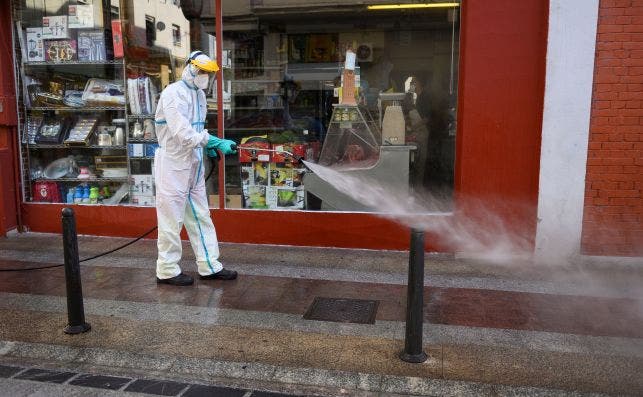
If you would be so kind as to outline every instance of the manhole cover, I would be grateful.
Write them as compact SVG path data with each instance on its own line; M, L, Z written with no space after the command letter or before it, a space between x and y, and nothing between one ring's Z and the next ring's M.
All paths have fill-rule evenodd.
M315 297L314 301L303 316L304 319L325 321L368 324L374 324L378 305L378 301L370 300L331 298Z

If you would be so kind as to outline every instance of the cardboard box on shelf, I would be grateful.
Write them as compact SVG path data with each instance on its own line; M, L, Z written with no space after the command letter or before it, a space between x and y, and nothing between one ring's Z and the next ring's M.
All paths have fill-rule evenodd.
M243 185L243 192L245 200L245 207L248 208L262 209L269 208L267 205L266 196L268 186L247 185Z
M304 195L303 188L295 188L271 186L266 189L266 205L272 209L303 209L304 199Z
M112 36L113 46L114 58L123 58L124 54L123 40L122 33L122 24L121 20L111 20L112 32Z
M143 195L145 196L154 195L154 180L153 175L149 174L134 174L130 176L130 192L132 196L137 195Z
M145 146L145 156L148 157L154 157L155 155L155 151L159 146L159 144L157 143L146 143Z
M77 59L77 45L76 40L48 40L44 41L44 50L45 60L50 61L59 62L72 61Z
M242 202L241 195L226 195L226 201L225 208L242 208ZM208 197L209 208L219 208L219 194L210 194Z
M27 61L40 62L45 60L44 55L44 44L42 36L42 27L30 27L26 29L26 47Z
M132 194L131 197L131 203L135 205L150 206L154 206L155 204L155 196L151 195L136 194Z
M270 176L269 173L270 163L264 162L256 162L252 163L241 163L241 177L242 185L251 185L249 186L258 185L268 185Z
M270 186L287 186L292 187L293 177L293 168L286 165L282 166L275 163L271 163L270 168Z
M70 4L68 7L69 14L68 23L69 28L94 28L94 10L92 4Z
M128 146L128 155L131 157L144 157L145 155L145 144L141 143L129 143Z
M80 31L78 34L78 60L83 61L103 61L107 59L105 40L105 32L98 30L94 30L90 31Z
M62 16L51 16L42 18L42 31L43 39L62 39L69 38L68 25L68 18L66 14Z

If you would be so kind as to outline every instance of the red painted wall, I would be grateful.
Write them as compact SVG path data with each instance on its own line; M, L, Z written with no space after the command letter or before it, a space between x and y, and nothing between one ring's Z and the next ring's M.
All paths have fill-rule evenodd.
M643 256L643 142L643 83L643 0L601 0L600 4L591 117L582 240L581 249L584 254Z
M460 71L460 81L456 162L456 189L460 216L479 218L484 226L490 223L486 218L496 216L514 233L523 238L532 250L536 225L539 167L544 90L548 11L548 1L530 0L496 0L492 1L466 1L463 8ZM482 235L495 233L494 228L482 227L478 230Z
M6 231L15 228L17 224L17 206L16 193L17 187L14 164L16 151L15 139L16 135L17 116L15 102L15 92L13 66L13 58L11 38L10 2L1 2L0 8L0 110L0 237L5 235Z
M470 0L463 3L457 147L456 152L456 190L459 217L482 216L467 205L463 198L471 196L481 199L486 209L495 210L532 244L535 231L541 124L543 103L548 2L540 0L496 0L476 1ZM243 210L212 210L220 241L384 249L408 249L409 229L385 219L364 214ZM137 236L155 225L155 213L153 208L76 206L79 233L106 235ZM24 204L24 222L34 231L60 231L60 205ZM451 251L440 236L428 235L426 246L428 250Z

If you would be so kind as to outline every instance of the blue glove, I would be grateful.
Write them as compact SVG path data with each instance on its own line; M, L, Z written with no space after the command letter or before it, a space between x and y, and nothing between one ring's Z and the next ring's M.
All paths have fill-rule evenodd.
M221 139L215 136L210 135L206 148L207 149L217 149L221 151L223 155L234 154L236 153L236 144L233 140Z
M206 152L207 156L211 158L216 159L218 158L218 154L216 149L214 148L206 148Z

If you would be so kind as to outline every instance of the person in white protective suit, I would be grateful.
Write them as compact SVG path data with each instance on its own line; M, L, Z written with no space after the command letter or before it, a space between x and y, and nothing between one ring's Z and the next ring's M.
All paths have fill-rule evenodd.
M182 227L186 228L192 248L195 253L197 266L200 279L208 280L213 279L231 280L237 278L237 272L225 269L219 261L219 248L215 229L210 216L206 194L204 168L204 151L210 157L217 157L217 149L224 155L237 153L235 142L210 135L204 127L207 107L204 89L208 87L209 77L220 69L216 62L200 51L190 53L181 80L167 86L160 95L155 116L156 131L159 147L155 154L154 175L156 187L156 208L158 224L158 254L156 271L157 283L185 286L193 284L194 279L181 271L179 264L182 254L180 234Z

